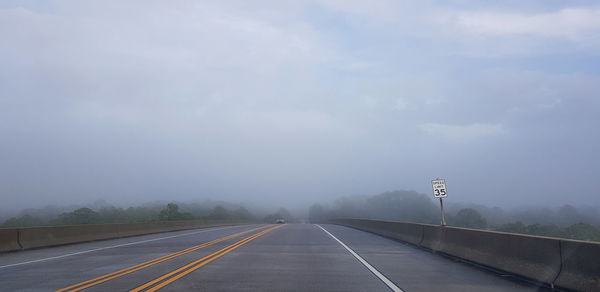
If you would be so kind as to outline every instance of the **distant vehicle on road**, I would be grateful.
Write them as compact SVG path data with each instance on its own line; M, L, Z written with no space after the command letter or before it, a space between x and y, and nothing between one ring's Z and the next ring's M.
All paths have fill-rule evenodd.
M284 224L285 222L285 220L281 218L279 219L277 219L275 223L278 224Z

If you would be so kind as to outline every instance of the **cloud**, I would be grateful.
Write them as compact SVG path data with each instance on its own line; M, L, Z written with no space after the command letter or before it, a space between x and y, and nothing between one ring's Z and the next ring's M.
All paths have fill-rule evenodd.
M319 0L318 3L325 7L334 10L356 15L366 15L381 20L381 19L390 20L395 20L403 10L401 8L407 4L401 1L383 0L369 3L364 1L354 0Z
M394 103L393 109L397 111L403 111L412 110L416 110L417 108L417 106L413 104L405 98L397 98Z
M362 100L365 106L370 109L375 109L377 105L378 102L377 99L372 96L368 95L367 95L363 97Z
M174 3L139 1L94 3L60 0L39 8L39 1L26 2L35 7L0 8L0 161L0 191L5 202L24 205L30 201L55 202L58 198L88 200L88 194L106 193L114 196L150 199L146 194L175 191L174 196L214 194L229 197L260 195L287 203L304 198L356 192L377 192L387 188L420 187L419 180L430 172L422 167L437 159L449 164L473 153L506 153L507 157L533 157L525 165L515 159L515 168L529 170L547 162L547 156L562 153L575 165L557 166L556 177L571 173L594 175L597 167L588 161L597 156L598 135L591 135L598 120L600 82L597 50L581 52L582 44L598 42L598 8L551 8L561 4L509 4L501 6L463 1L376 1L318 0L314 2L266 1L199 2L183 0ZM431 148L438 139L453 141L484 141L434 150L439 157L431 158ZM485 172L487 165L477 159L464 176ZM496 191L524 194L536 187ZM397 177L401 176L416 185L399 185ZM548 171L530 171L532 176L547 177ZM481 60L476 57L496 54L503 58ZM500 164L511 160L489 155ZM404 173L398 173L398 165L406 165ZM526 54L510 55L511 50ZM571 193L586 193L575 188Z
M500 124L485 124L477 123L466 125L438 124L440 123L426 123L420 125L420 129L429 134L444 137L453 140L463 141L486 136L498 135L506 132L505 128Z
M480 37L531 36L551 38L559 38L574 41L585 42L593 38L593 41L597 41L600 31L600 8L569 8L553 12L532 14L478 11L476 12L465 12L463 11L447 13L442 22L444 26L449 25L457 32L472 36Z
M556 98L544 103L537 104L537 107L541 109L554 109L561 105L563 103L561 99L560 98Z

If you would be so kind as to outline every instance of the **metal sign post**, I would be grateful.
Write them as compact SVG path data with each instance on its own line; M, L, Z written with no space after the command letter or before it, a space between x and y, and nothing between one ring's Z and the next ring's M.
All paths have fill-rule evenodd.
M440 199L441 213L441 224L442 226L446 226L445 216L444 215L443 200L442 198L438 198Z
M439 198L440 200L441 214L441 225L445 227L446 224L443 206L443 198L447 198L447 193L446 184L444 179L438 179L432 180L432 186L433 190L434 198Z

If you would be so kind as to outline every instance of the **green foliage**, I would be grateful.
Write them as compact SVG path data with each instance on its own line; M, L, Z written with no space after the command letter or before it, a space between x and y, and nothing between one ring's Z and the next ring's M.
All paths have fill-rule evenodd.
M61 214L58 218L50 222L53 225L70 225L91 224L97 224L103 222L99 219L101 219L100 214L96 212L89 208L80 208L75 211Z
M40 218L32 216L28 214L24 215L18 216L17 217L13 217L7 220L1 225L0 226L3 227L7 228L12 227L25 227L42 226L44 223Z
M245 208L243 207L239 207L239 208L233 211L232 214L232 219L236 220L247 221L254 221L255 219L253 215Z
M159 220L162 221L171 221L190 220L195 218L189 213L185 212L183 212L183 213L179 211L179 207L177 204L173 203L169 203L164 209L160 211L159 216Z
M372 197L367 200L370 217L392 220L403 221L409 221L429 223L437 222L439 219L439 209L428 196L412 191L395 191L391 192L386 192Z
M501 226L502 227L495 229L498 231L513 233L519 233L526 234L528 233L526 225L519 221L518 222L512 223L508 223Z
M563 238L568 238L581 240L592 241L600 241L600 230L592 225L583 223L577 223L566 228L562 230L561 234Z
M449 218L448 224L451 225L468 228L483 229L487 228L487 223L485 219L481 215L480 213L475 210L471 208L461 209L455 216Z
M228 210L221 206L215 206L211 211L207 217L207 219L214 220L230 220L232 217Z
M140 222L159 221L159 207L154 208L148 207L130 207L124 210L116 208L123 211L124 215L124 219L123 223L128 222Z
M505 224L495 230L497 231L543 236L564 238L571 239L591 241L600 241L600 230L592 225L583 223L577 223L565 228L560 228L553 224L545 225L536 224L526 225L520 222L512 223Z
M29 214L20 215L9 219L2 223L0 227L26 227L50 225L50 226L92 224L132 223L137 222L166 221L189 220L228 220L251 221L255 220L254 216L246 209L242 207L237 207L233 212L222 206L217 206L211 209L205 205L197 204L193 204L191 209L201 214L195 216L179 207L179 205L174 203L170 203L165 206L155 205L151 205L140 207L130 207L125 209L119 208L104 204L96 211L89 208L80 208L70 212L63 212L59 214L51 215L44 213L49 218L44 220ZM184 204L184 207L191 206Z
M439 209L428 196L412 191L392 191L373 196L342 197L334 202L334 206L329 208L316 204L311 207L309 211L309 219L313 222L323 222L330 219L337 218L364 218L384 220L429 223L435 223L439 222Z
M538 224L532 224L527 226L527 234L542 236L561 237L561 235L562 231L556 225L550 224L546 225Z

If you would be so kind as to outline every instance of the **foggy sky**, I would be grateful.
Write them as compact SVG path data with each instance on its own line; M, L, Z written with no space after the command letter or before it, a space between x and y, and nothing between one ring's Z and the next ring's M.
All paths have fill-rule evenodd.
M101 198L113 203L137 204L155 200L217 199L278 206L305 205L346 195L373 194L398 188L431 194L430 179L447 178L449 200L502 206L575 204L600 205L600 196L595 181L600 172L598 146L600 139L600 6L594 1L494 1L300 1L4 1L0 2L0 196L3 209L58 204L87 203Z

